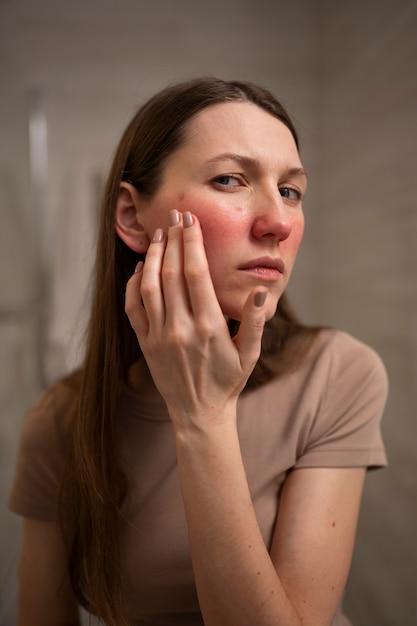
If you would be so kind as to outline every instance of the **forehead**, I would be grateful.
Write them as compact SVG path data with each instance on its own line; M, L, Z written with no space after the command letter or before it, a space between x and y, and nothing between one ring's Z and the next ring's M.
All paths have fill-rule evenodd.
M231 152L242 153L250 157L255 158L266 164L284 163L293 166L301 165L295 141L290 131L284 123L253 103L241 102L215 104L208 107L194 116L186 125L184 141L180 150L184 156L188 155L201 161L223 152Z

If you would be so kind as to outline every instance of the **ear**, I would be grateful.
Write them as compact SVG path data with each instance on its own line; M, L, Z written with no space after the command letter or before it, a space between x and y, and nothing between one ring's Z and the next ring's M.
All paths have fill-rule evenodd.
M134 251L140 253L145 253L149 246L150 242L142 224L138 221L140 198L138 191L132 184L122 181L120 185L115 214L115 229L118 235L129 248Z

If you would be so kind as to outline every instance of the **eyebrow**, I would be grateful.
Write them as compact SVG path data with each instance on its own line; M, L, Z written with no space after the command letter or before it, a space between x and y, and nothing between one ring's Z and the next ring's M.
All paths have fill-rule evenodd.
M260 169L261 165L259 160L246 156L235 153L223 153L213 157L209 159L204 163L210 164L227 159L233 160L245 166ZM302 176L307 178L306 172L303 168L295 167L291 167L286 169L285 174L288 176Z

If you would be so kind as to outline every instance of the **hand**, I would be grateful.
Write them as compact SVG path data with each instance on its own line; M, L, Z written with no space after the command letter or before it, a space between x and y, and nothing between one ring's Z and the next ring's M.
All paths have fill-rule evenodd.
M164 234L162 242L151 242L142 269L134 274L127 283L125 309L155 384L165 401L176 431L195 428L205 430L235 414L230 408L236 408L237 400L260 355L265 319L264 306L256 307L254 303L255 293L268 293L258 287L251 291L242 310L239 332L231 339L225 318L216 296L210 274L200 225L196 216L192 214L193 224L189 227L183 227L182 214L171 210L172 215L179 213L179 223L168 228L168 237Z

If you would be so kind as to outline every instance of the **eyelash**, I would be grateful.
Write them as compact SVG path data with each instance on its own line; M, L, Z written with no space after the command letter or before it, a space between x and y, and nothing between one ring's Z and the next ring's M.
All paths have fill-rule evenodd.
M290 190L288 191L293 192L297 195L296 201L299 202L302 200L303 196L301 192L293 187L284 186L280 188L280 192L283 189ZM221 175L216 177L211 181L213 182L217 182L219 185L218 180L218 179L231 178L236 179L234 180L238 180L240 179L236 176L232 175ZM223 185L222 186L223 188L227 188L227 186Z

